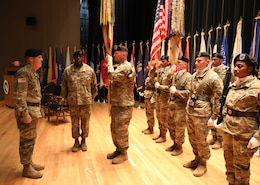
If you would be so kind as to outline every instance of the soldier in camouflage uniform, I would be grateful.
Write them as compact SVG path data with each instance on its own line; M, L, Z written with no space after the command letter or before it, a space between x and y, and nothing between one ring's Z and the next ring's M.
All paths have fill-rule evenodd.
M154 132L154 124L155 118L154 120L155 100L154 102L155 96L154 98L155 92L154 82L155 72L155 68L151 66L149 66L147 67L149 72L148 76L145 80L145 84L144 97L146 117L147 119L148 128L142 131L145 134L153 134Z
M170 91L169 106L168 127L171 138L173 141L173 145L167 148L166 151L172 151L171 155L175 156L179 155L183 152L182 147L183 144L185 140L186 117L186 105L189 95L189 89L191 89L187 86L190 85L191 75L187 70L188 64L188 59L182 56L181 55L178 59L178 63L176 65L176 70L174 79L174 84L175 85L171 84Z
M183 165L183 166L187 168L191 168L195 169L193 173L194 176L199 177L206 173L207 169L206 166L206 162L210 157L210 151L209 146L206 140L208 135L209 130L208 125L212 121L217 119L220 107L220 100L223 88L223 83L219 77L209 66L209 54L204 52L198 52L195 57L196 72L192 76L191 83L190 96L188 100L186 109L187 113L187 129L190 143L193 149L193 152L195 156L195 159Z
M83 59L83 55L82 51L78 50L73 55L74 60L74 64L70 65L64 70L62 82L62 89L61 94L66 100L69 107L72 125L72 137L76 140L72 148L72 152L77 152L80 147L82 151L87 151L87 147L85 139L89 136L89 123L91 112L91 106L95 97L97 94L97 83L96 76L94 71L91 67L84 63ZM79 142L79 138L81 135L81 145ZM79 131L81 127L81 132Z
M135 71L131 64L127 61L128 51L127 47L118 45L114 45L114 59L117 64L117 68L115 70L113 65L112 56L108 55L106 57L108 72L108 76L111 81L111 126L110 124L113 142L116 148L114 152L107 154L107 159L112 159L112 164L118 164L123 162L128 159L127 151L129 147L128 137L128 129L132 115L134 103L134 91L135 75Z
M213 60L212 64L212 68L219 76L224 83L225 76L227 72L228 68L228 66L226 66L222 63L223 61L223 55L219 53L214 53L213 56L212 60ZM222 148L222 140L223 142L222 134L221 130L214 128L211 129L212 138L209 142L210 145L214 145L212 147L212 149L217 149Z
M162 62L161 65L155 86L157 95L156 102L156 114L158 121L160 133L157 137L153 138L156 142L157 143L161 143L166 141L166 135L168 127L168 101L170 94L169 89L172 78L170 62L168 60L168 56L162 56L161 59Z
M18 70L15 75L14 84L14 94L15 114L17 125L19 129L20 133L20 144L19 148L20 160L21 164L24 166L22 176L35 179L43 176L39 171L44 169L44 166L33 163L32 159L34 147L37 136L37 132L36 127L37 127L38 119L42 117L41 112L41 108L40 104L41 98L41 90L38 73L36 71L41 67L43 59L42 51L38 49L30 48L25 51L25 57L27 61L27 65Z
M230 87L223 110L223 114L224 118L222 124L224 133L223 134L223 145L227 179L230 185L249 185L250 177L250 161L260 144L259 116L260 108L260 81L255 76L256 74L255 67L257 63L256 59L251 57L247 54L240 54L234 58L234 75L238 78Z

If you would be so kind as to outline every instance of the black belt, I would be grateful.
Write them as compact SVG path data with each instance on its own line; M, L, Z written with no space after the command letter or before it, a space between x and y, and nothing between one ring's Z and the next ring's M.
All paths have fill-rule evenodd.
M207 101L208 101L209 103L210 99L209 97L197 94L191 94L191 98L196 100Z
M244 112L238 111L228 108L227 109L227 114L231 116L240 117L259 117L259 113L257 112Z
M38 106L39 108L40 104L41 103L37 103L27 102L27 105L32 106Z

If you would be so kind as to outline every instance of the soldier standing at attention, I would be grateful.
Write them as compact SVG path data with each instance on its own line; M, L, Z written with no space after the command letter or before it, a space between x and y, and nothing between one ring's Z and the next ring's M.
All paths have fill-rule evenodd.
M195 159L183 165L183 166L187 168L191 168L195 169L193 173L194 176L199 177L207 172L206 162L210 157L210 152L209 145L207 142L207 138L209 130L208 125L212 122L217 119L220 108L220 100L222 93L223 87L223 83L219 77L209 66L210 59L209 58L209 54L205 52L200 52L196 54L195 59L196 72L192 76L190 90L190 96L188 100L186 108L187 114L187 129L190 143L192 147Z
M223 55L219 53L214 53L213 56L212 68L219 76L224 83L225 76L227 72L228 68L228 66L226 66L222 63L223 61ZM212 147L212 149L217 149L222 148L222 143L223 139L222 137L222 133L220 129L212 128L214 129L211 129L212 138L209 142L210 145L214 145Z
M249 185L250 179L250 161L260 145L259 115L260 109L260 81L256 77L257 73L255 69L257 63L256 59L246 54L239 54L234 59L234 74L237 78L235 82L231 84L223 110L223 120L222 124L223 130L223 146L226 170L227 181L228 181L230 185Z
M112 164L118 164L123 162L128 159L127 151L129 147L128 137L129 137L128 129L132 115L134 103L134 91L135 75L135 71L131 64L127 61L128 51L127 47L118 45L115 45L114 48L114 55L113 53L114 60L117 64L117 68L115 70L113 65L112 56L108 55L107 54L106 58L108 73L108 77L111 81L111 108L110 112L111 116L111 124L110 124L112 139L116 149L114 152L107 154L107 159L112 159Z
M87 149L85 138L87 138L89 134L89 123L91 112L91 106L97 93L97 83L96 76L94 71L91 67L84 63L83 58L83 54L81 50L77 50L73 55L74 63L66 68L63 74L62 85L61 96L65 98L69 107L72 125L72 137L76 140L72 148L72 152L77 152L80 147L82 151L86 151ZM81 135L81 143L79 143L79 138ZM81 127L81 132L79 131Z
M186 105L189 95L189 87L191 78L191 74L187 71L188 63L188 59L182 56L181 56L179 57L178 58L178 62L176 65L176 72L175 77L173 80L175 81L174 86L170 87L169 110L168 123L168 127L171 138L173 141L173 145L167 148L166 151L168 151L172 152L171 155L175 156L179 155L183 152L182 147L183 144L185 140L186 117Z
M155 103L154 99L155 91L154 83L155 73L155 69L153 66L149 65L147 66L148 74L148 75L146 79L145 80L144 100L145 104L145 111L147 120L148 128L142 131L145 134L152 134L154 133L154 129L155 119L154 120L155 114Z
M155 85L157 95L156 100L156 116L158 120L159 127L160 133L157 137L153 138L156 142L157 143L161 143L166 141L166 135L168 127L168 100L170 95L169 88L170 88L169 84L170 84L172 79L171 70L171 65L169 61L168 60L169 56L163 56L159 59L161 60L160 69L158 69L158 76Z
M30 48L25 51L25 56L27 63L25 66L18 70L15 75L14 84L14 99L15 115L17 123L20 133L20 143L19 147L20 161L23 166L23 171L22 176L35 179L43 177L39 171L44 169L44 166L36 164L32 161L33 152L35 143L37 137L37 133L36 126L37 128L38 119L42 117L41 112L41 108L40 104L41 100L41 90L39 78L37 71L42 65L43 58L42 51L38 49Z

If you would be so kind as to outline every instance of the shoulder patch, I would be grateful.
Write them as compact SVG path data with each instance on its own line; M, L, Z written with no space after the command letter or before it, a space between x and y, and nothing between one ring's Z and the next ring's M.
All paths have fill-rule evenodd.
M25 83L26 82L26 78L18 78L17 82L18 80L18 83Z

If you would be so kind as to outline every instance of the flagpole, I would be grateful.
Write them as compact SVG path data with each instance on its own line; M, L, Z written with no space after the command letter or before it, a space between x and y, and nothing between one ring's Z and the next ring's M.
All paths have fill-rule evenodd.
M106 53L111 56L112 55L113 39L113 33L114 15L114 8L115 0L101 0L100 17L100 23L102 27L102 32ZM111 101L110 100L111 96L111 92L110 88L111 84L109 82L108 87L108 111L110 116L111 105Z
M208 43L209 45L209 49L210 61L212 58L212 48L210 43ZM213 28L211 25L211 28L208 32L208 37L211 37L211 32L213 32Z
M200 36L199 35L197 30L193 37L194 41L193 48L193 58L195 61L196 49L196 37ZM192 66L190 70L191 72L192 74L193 72L193 70L194 66Z

